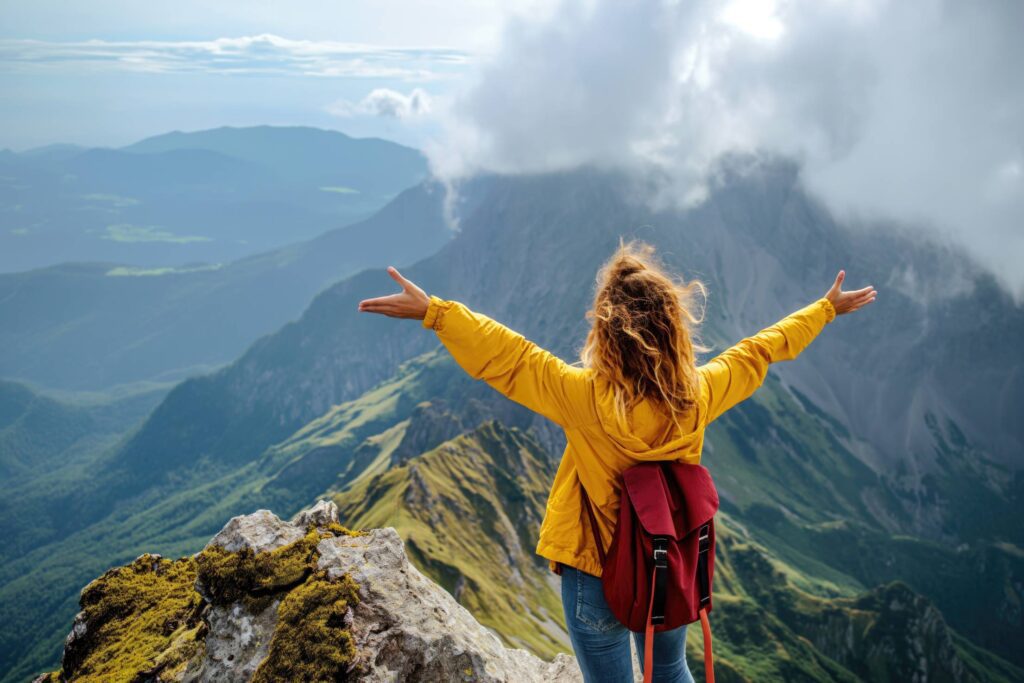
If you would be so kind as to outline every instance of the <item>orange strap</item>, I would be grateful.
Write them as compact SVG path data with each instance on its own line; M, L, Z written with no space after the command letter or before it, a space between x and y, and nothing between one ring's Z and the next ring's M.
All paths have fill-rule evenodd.
M652 683L653 669L653 652L654 626L652 622L654 597L655 592L654 588L654 584L657 568L652 571L652 577L650 585L650 591L651 595L649 603L649 608L646 622L645 633L644 678L644 683Z
M701 607L699 614L702 626L704 651L705 679L708 683L714 683L714 676L711 632L706 610Z
M644 656L644 683L652 683L653 671L653 652L654 626L652 622L654 595L653 587L654 577L652 572L651 595L645 629ZM699 612L703 635L705 674L706 683L714 683L714 676L712 642L710 626L706 610L702 607Z

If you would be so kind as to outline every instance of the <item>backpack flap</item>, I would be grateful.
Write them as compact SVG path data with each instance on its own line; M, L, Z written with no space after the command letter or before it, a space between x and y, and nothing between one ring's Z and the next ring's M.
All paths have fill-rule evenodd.
M677 512L677 527L680 531L677 538L687 535L712 519L719 509L719 497L709 471L702 465L679 463L672 463L667 467L682 494L678 497L682 500L683 509Z
M719 507L719 497L708 470L701 465L672 462L668 463L646 463L629 468L623 472L624 485L638 520L646 532L652 536L666 536L679 540L713 518Z

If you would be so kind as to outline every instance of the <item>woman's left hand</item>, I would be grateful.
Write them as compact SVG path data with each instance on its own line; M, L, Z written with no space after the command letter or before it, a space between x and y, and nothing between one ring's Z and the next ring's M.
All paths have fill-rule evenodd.
M418 286L401 276L396 268L389 266L387 271L392 278L397 281L402 288L402 292L385 296L359 301L358 310L382 314L392 317L423 320L429 303L429 296Z

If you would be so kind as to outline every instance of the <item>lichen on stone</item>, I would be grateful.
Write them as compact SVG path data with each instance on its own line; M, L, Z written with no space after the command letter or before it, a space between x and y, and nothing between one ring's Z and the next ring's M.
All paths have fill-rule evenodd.
M347 609L358 602L358 586L347 574L335 581L330 580L325 571L318 571L286 595L278 609L278 624L270 645L270 651L253 678L254 683L268 683L285 680L322 681L335 681L346 680L350 665L355 655L355 647L346 618Z
M356 651L345 618L347 608L358 601L356 584L346 575L332 581L318 568L317 544L325 538L366 535L333 521L320 525L309 523L302 538L276 549L256 552L249 546L233 552L212 544L197 554L172 561L146 553L128 565L109 570L81 591L81 609L65 649L62 668L36 680L54 683L66 681L100 681L177 680L204 655L209 622L203 618L210 606L239 603L252 614L258 614L279 598L278 621L267 656L258 669L257 680L343 680Z
M82 635L69 644L57 680L117 682L136 680L140 674L169 678L182 669L201 647L204 627L201 617L203 601L193 588L196 575L196 563L190 556L173 561L145 553L127 566L111 569L83 589L80 600Z
M342 536L342 535L355 537L366 536L367 532L363 530L353 530L337 522L331 522L324 528L333 533L334 536Z
M297 541L270 551L254 552L250 547L232 552L215 545L208 547L196 556L199 582L205 595L214 604L227 604L241 600L254 614L266 606L266 598L301 584L314 570L317 559L316 546L324 537L344 535L355 536L364 534L333 522L327 526L319 528L312 524L307 527L305 535Z
M260 598L286 590L302 582L310 574L315 563L316 546L321 537L320 532L312 526L303 537L297 541L270 551L256 552L247 547L234 553L216 545L208 547L196 556L198 578L204 594L213 604L228 604L240 601L245 602L252 612L259 611Z

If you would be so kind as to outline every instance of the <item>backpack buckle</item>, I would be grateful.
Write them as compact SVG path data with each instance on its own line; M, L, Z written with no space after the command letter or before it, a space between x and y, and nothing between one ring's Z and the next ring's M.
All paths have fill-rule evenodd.
M653 554L654 565L650 619L651 624L661 624L665 622L665 611L668 577L668 553L669 537L665 536L653 537Z
M710 524L705 524L699 529L698 544L698 551L701 553L707 552L710 547Z
M655 567L662 569L667 568L668 546L668 539L665 537L658 537L653 539L653 558Z

